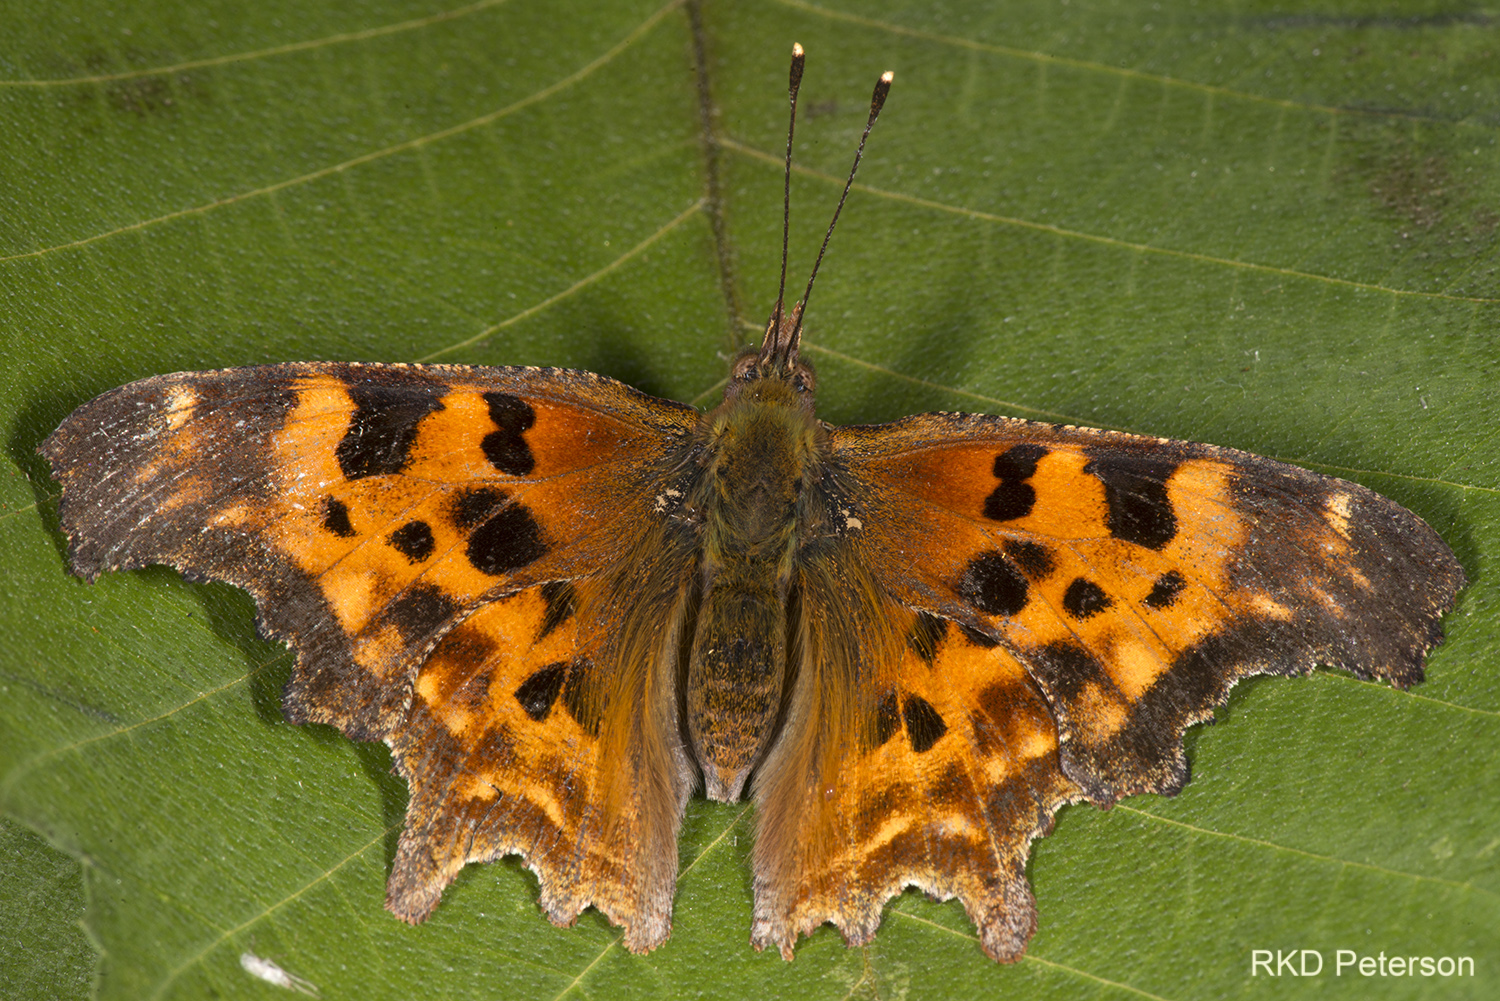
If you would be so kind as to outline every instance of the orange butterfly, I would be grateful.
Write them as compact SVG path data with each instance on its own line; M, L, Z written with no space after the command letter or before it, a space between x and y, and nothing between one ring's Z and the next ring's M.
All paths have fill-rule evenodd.
M298 651L284 710L293 722L331 723L356 740L385 740L412 793L386 903L403 920L422 921L464 864L518 852L537 875L547 915L566 925L592 904L623 928L627 948L646 952L668 937L682 810L699 780L712 800L736 800L749 788L757 806L752 943L791 955L796 938L832 921L852 945L873 937L885 902L908 885L963 902L993 959L1018 959L1037 925L1024 862L1062 804L1181 789L1188 776L1181 736L1253 673L1304 674L1321 662L1404 688L1416 682L1465 575L1445 543L1414 514L1363 487L1230 449L985 415L933 413L878 426L832 427L814 417L814 373L798 353L804 298L788 313L779 296L762 344L736 358L722 404L706 414L590 373L558 369L311 363L179 374L137 381L80 406L42 446L64 488L60 515L78 575L162 563L247 588L257 599L263 631ZM866 137L891 83L877 84ZM792 123L803 55L792 65Z

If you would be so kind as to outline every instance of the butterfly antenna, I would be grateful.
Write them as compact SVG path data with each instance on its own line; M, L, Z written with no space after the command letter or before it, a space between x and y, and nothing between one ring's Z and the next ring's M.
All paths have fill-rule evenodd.
M775 308L770 326L772 331L779 331L784 311L784 298L788 260L790 198L790 182L797 99L805 63L805 54L801 45L794 42L789 77L789 102L790 106L784 180L783 241L780 281Z
M883 106L893 81L893 71L885 71L876 83L872 97L869 116L858 146L847 180L818 254L804 294L794 309L795 326L788 341L788 351L795 355L800 339L802 321L807 301L833 231L854 179L869 135Z

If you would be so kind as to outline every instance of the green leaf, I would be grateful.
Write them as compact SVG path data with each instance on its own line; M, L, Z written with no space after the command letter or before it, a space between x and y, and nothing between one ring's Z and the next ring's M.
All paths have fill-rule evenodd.
M0 816L0 926L7 930L0 940L0 984L6 988L6 997L45 997L63 1001L89 997L96 957L78 923L84 912L85 902L79 862L49 847L39 836Z
M707 2L697 14L719 145L711 158L702 137L692 15L683 5L383 0L357 5L62 1L6 7L0 50L0 422L0 543L9 555L0 617L0 808L7 816L0 913L23 947L0 953L0 994L26 998L82 989L97 941L100 997L285 997L240 966L249 952L315 984L325 998L785 997L1478 997L1493 994L1500 943L1500 600L1487 568L1500 551L1500 252L1500 66L1487 16L1437 4L1320 6L1311 14L1251 3L1051 4ZM552 364L593 369L678 400L712 401L730 347L766 318L777 282L786 59L793 39L809 51L793 190L791 284L806 275L882 69L897 79L810 303L807 352L819 366L821 415L836 423L880 421L931 408L988 410L1233 445L1366 483L1422 514L1454 547L1471 577L1423 686L1404 693L1334 673L1240 685L1216 726L1189 733L1195 779L1181 796L1066 808L1030 865L1042 924L1024 961L1002 968L983 958L962 908L908 894L891 904L873 946L848 951L827 927L802 944L793 964L748 948L750 809L694 801L684 824L674 938L649 957L630 956L597 913L562 931L539 916L533 877L515 859L465 870L429 923L407 928L382 910L383 887L406 797L384 750L280 719L289 653L257 639L246 595L154 567L83 585L65 572L54 485L34 448L71 409L110 387L159 372L300 359ZM1474 977L1334 975L1335 952L1475 958ZM1253 949L1321 951L1319 977L1251 975Z

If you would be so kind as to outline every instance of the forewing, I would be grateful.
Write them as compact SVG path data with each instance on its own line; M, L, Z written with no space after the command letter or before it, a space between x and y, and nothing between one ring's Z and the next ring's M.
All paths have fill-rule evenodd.
M293 645L300 655L288 692L287 713L293 720L330 723L359 739L381 739L404 709L420 657L479 601L541 582L595 574L622 551L623 526L650 515L649 480L692 417L691 409L644 396L608 379L566 370L339 364L288 364L154 377L108 392L76 410L42 446L64 488L60 515L74 572L91 580L101 572L159 563L245 587L257 600L262 632Z
M1188 725L1208 718L1238 679L1257 673L1302 674L1321 663L1406 687L1421 680L1424 654L1441 639L1440 616L1450 608L1465 576L1448 546L1418 516L1362 486L1231 449L979 415L927 414L882 427L837 429L833 436L835 457L847 472L861 529L850 540L885 590L904 604L950 618L1000 642L1040 686L1058 723L1063 771L1099 804L1136 792L1175 792L1188 778L1180 738Z

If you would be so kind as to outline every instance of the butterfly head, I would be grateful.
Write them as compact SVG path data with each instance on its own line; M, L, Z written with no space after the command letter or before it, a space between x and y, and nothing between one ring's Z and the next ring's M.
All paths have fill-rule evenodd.
M733 362L724 398L726 403L738 400L762 400L792 403L809 413L813 411L816 380L812 365L799 357L801 307L799 303L789 313L778 309L768 323L765 336L760 348L748 347L740 352Z

